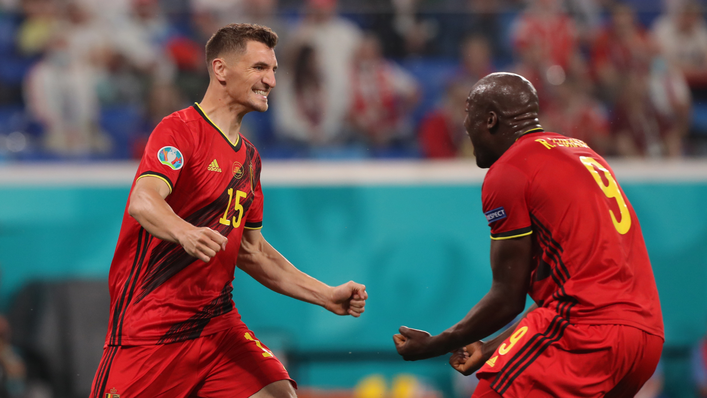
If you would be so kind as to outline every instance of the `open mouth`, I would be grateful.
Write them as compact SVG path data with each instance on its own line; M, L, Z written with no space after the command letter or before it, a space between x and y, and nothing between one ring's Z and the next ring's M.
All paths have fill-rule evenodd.
M262 90L254 89L253 92L261 96L265 99L267 99L268 92L266 90Z

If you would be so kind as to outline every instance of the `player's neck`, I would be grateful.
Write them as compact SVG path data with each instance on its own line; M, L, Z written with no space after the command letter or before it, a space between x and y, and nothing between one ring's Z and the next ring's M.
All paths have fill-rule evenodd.
M236 142L239 135L243 117L246 112L241 105L229 103L227 96L220 96L207 90L203 99L199 104L202 110L215 125L219 127L224 134L233 142Z

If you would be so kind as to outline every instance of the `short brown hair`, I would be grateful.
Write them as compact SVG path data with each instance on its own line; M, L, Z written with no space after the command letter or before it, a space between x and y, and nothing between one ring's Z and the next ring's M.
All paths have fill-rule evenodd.
M206 60L208 66L213 60L225 52L244 53L248 41L256 41L265 44L270 48L274 48L278 41L278 35L268 27L255 24L241 23L237 23L227 25L219 29L208 41L205 46Z

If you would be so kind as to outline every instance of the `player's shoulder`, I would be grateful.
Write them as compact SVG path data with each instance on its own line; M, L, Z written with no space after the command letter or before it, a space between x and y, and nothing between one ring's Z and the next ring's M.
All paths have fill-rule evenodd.
M176 111L164 117L154 130L163 129L170 129L178 131L185 131L189 130L190 125L194 123L194 121L198 121L199 114L191 106L186 108Z
M240 137L246 150L252 153L254 157L259 158L260 155L257 149L253 143L244 136L242 134Z

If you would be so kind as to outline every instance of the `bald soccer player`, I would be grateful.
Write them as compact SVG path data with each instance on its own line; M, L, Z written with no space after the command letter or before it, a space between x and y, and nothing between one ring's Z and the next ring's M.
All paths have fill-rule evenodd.
M472 89L466 102L465 127L473 144L478 167L489 168L482 189L483 210L491 229L490 257L493 278L490 290L460 322L436 336L420 330L402 327L394 337L396 348L405 360L421 360L454 351L449 363L465 376L476 371L481 382L472 397L632 397L653 373L659 360L664 340L661 310L654 277L637 217L606 161L580 140L544 131L539 123L537 93L529 81L516 74L496 73L481 79ZM535 301L521 320L494 339L485 342L480 340L500 330L523 311L527 294Z

